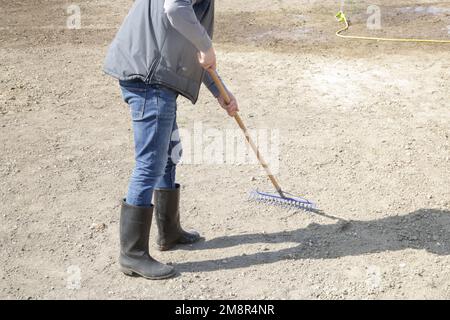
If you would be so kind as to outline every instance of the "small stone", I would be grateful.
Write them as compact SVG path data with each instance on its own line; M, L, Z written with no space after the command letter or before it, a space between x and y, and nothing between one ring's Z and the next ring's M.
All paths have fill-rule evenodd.
M90 229L95 231L98 232L103 231L106 227L107 226L103 223L93 223L90 227Z

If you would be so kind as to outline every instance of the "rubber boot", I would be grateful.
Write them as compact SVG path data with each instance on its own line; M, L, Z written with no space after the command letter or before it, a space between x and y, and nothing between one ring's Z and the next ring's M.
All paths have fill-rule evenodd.
M153 213L153 207L138 207L127 204L123 199L122 204L120 222L120 242L121 250L119 262L120 262L120 270L127 275L138 275L151 280L165 279L174 275L175 271L173 267L161 263L152 258L148 253L149 245L149 237Z
M157 244L160 251L164 251L172 249L176 244L191 244L198 241L200 237L199 233L195 231L186 231L182 229L180 222L179 202L180 200L180 185L176 184L176 189L154 189L155 216L159 233L157 240Z

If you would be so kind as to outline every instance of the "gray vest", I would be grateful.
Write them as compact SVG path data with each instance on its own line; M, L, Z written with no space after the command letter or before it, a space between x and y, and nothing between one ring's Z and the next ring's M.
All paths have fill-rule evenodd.
M120 80L140 79L149 84L159 84L171 88L195 103L198 98L200 88L205 72L198 62L196 47L182 35L172 27L164 11L164 0L136 0L110 46L104 64L104 72ZM211 38L213 33L214 15L214 0L197 0L194 9L196 16L208 33Z

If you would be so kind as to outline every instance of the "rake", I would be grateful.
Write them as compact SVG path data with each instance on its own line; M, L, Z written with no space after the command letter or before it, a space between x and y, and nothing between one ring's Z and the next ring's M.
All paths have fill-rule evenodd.
M264 169L269 179L277 192L277 194L263 192L255 190L250 193L250 199L260 202L291 208L313 211L316 209L316 205L304 198L295 196L282 190L280 185L270 169L268 164L263 158L257 146L252 139L248 131L239 114L235 114L234 118L244 134L247 141L254 152L259 162ZM226 104L230 104L231 100L227 91L216 71L212 69L208 69L208 72L211 76L219 90Z

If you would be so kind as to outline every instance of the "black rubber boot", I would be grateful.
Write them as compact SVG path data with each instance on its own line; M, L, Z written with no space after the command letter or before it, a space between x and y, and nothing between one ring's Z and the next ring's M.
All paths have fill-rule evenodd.
M195 231L186 231L182 229L180 222L179 202L180 200L180 185L178 183L175 189L154 189L155 216L159 233L157 240L159 250L164 251L169 250L178 244L191 244L198 241L200 237L199 233Z
M173 267L161 263L152 258L148 253L149 245L149 237L153 213L153 207L138 207L127 204L123 199L122 204L120 222L120 244L121 248L120 259L120 270L127 275L138 275L151 280L165 279L174 275L175 271Z

